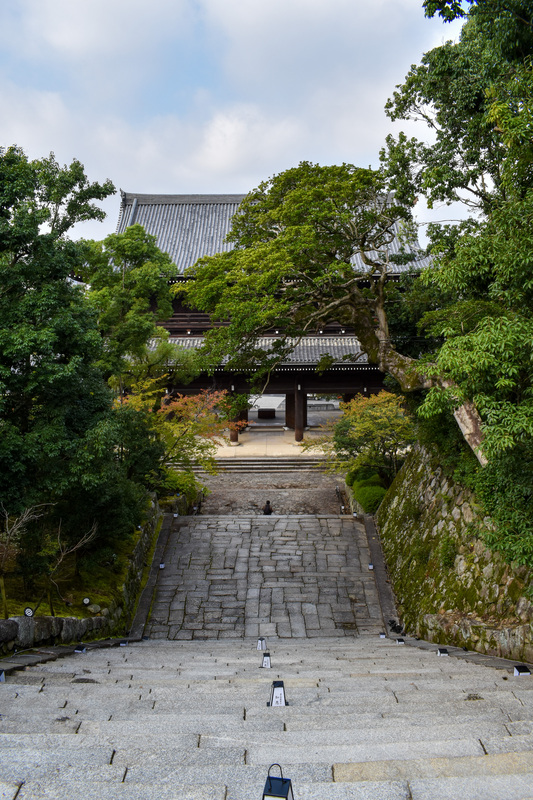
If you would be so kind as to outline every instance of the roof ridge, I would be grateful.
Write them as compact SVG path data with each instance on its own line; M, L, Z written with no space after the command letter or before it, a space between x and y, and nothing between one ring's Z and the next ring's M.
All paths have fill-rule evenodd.
M188 204L239 204L246 196L246 194L155 194L147 194L121 191L122 201L121 206L131 205L136 198L138 204L147 205L165 204L169 205Z

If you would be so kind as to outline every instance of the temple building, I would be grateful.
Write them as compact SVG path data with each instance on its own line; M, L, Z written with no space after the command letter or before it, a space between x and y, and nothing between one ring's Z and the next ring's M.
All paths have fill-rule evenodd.
M285 426L295 430L295 441L301 441L307 422L307 394L336 394L348 400L359 393L372 395L383 388L383 374L376 366L369 364L353 332L332 321L322 329L296 343L292 353L272 372L265 394L285 395ZM141 224L149 234L155 236L158 247L168 253L178 268L178 281L184 281L183 273L201 257L231 250L232 244L224 241L231 228L231 221L245 195L175 195L123 193L116 233L121 233L134 224ZM207 314L195 312L176 299L173 316L162 324L170 333L170 341L186 348L201 348L204 333L213 326ZM174 391L189 393L208 388L225 390L239 394L250 394L249 375L229 372L221 364L212 375L202 375L186 386L173 386ZM332 356L334 361L325 372L317 373L317 366L323 354ZM260 342L267 350L278 331L272 330ZM398 273L409 268L398 266ZM394 241L391 250L400 246ZM234 440L238 434L231 432Z

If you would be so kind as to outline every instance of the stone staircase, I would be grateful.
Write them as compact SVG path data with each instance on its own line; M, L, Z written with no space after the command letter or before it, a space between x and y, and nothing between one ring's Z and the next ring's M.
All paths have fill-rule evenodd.
M292 780L295 800L523 800L533 797L533 677L513 677L511 670L489 668L454 657L440 657L434 652L401 645L373 634L354 637L268 640L273 669L260 669L262 658L255 639L229 639L214 641L144 641L110 649L96 649L13 672L0 687L0 799L5 800L242 800L260 800L269 765L277 761ZM289 706L267 708L272 680L283 680Z
M216 458L216 465L219 472L257 472L262 474L267 473L292 472L304 470L318 469L323 468L326 462L323 456L306 456L300 455L294 457L286 456L282 456L274 458L265 456L265 457L256 456L224 458Z

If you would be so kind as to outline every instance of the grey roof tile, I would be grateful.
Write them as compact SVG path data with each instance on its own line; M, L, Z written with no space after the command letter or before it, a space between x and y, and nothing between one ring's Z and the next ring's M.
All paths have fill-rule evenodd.
M121 233L132 224L141 224L148 233L155 236L158 247L169 254L181 274L188 267L193 265L199 258L231 250L233 246L224 241L231 228L231 220L245 195L161 195L129 194L123 193L117 233Z
M368 364L367 356L361 349L358 339L353 336L307 336L295 345L291 353L281 362L281 366L286 365L316 365L322 356L327 354L335 359L335 365L343 364L347 366L357 364L364 365ZM186 337L170 337L169 341L188 349L198 349L203 345L204 337L188 336ZM269 350L277 337L261 337L258 342L260 349Z

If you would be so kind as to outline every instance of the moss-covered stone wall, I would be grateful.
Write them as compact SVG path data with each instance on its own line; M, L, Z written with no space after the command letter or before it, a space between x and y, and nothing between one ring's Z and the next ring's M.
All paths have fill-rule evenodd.
M506 563L500 555L484 546L483 534L492 524L476 503L474 495L447 477L432 454L418 447L410 455L384 499L376 515L386 559L400 614L408 632L437 643L454 644L483 652L533 662L533 573L525 567Z

